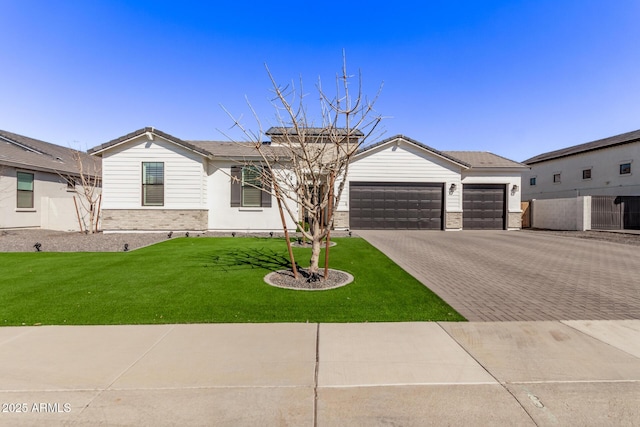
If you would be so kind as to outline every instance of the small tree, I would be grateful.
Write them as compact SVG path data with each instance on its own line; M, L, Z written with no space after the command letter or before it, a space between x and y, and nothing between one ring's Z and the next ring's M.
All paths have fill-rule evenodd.
M350 84L354 77L347 74L346 62L343 55L343 66L340 74L336 76L335 94L329 97L319 81L317 85L320 107L318 123L308 116L308 110L302 88L296 91L293 85L282 86L278 85L267 66L267 71L275 96L272 103L275 108L278 125L264 132L260 120L250 104L249 105L260 128L258 133L248 130L239 120L230 115L235 124L253 144L262 161L262 179L270 184L272 194L295 223L304 222L299 228L300 233L311 242L311 256L308 271L308 281L320 280L319 263L322 241L328 237L333 226L335 214L344 188L351 160L360 147L369 140L382 118L374 109L380 90L371 101L363 96L361 74L357 78L357 90L354 95L350 89ZM263 144L264 134L271 137L271 144Z
M81 210L87 213L88 219L84 221L84 216L79 213L77 203L76 208L80 227L80 231L92 234L98 232L100 203L101 197L101 169L96 159L88 156L78 150L74 150L72 156L77 172L77 176L71 176L67 174L57 173L66 181L68 185L78 197ZM76 199L74 195L74 204Z

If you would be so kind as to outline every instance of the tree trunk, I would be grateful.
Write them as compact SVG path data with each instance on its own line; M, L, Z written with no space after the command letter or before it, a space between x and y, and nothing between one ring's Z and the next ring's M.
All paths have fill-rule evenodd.
M308 270L309 275L308 282L315 282L320 280L319 271L319 261L321 249L320 228L320 224L316 221L310 221L313 223L310 224L312 239L312 246L310 263L309 272Z

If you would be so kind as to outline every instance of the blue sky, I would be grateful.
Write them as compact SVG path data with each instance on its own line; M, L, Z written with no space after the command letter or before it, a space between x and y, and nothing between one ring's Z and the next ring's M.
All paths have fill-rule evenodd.
M0 69L0 129L75 148L90 148L145 126L152 126L183 139L225 139L220 130L227 131L232 123L219 104L236 114L244 114L248 127L257 128L247 114L246 95L266 125L275 124L265 62L280 83L303 79L310 104L315 102L315 83L319 77L325 87L332 87L345 49L350 72L362 72L364 93L374 96L381 82L385 84L375 109L384 117L382 138L401 133L440 150L486 150L519 161L540 153L633 130L640 129L640 3L636 0L429 1L381 2L261 2L0 0L0 50L2 57Z

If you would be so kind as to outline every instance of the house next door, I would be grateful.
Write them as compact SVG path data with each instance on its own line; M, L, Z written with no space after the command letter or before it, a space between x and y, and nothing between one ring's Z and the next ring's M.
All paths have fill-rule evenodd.
M463 184L463 229L505 229L506 185L502 184Z
M350 229L442 229L444 183L404 183L382 182L350 182L349 193L349 207Z

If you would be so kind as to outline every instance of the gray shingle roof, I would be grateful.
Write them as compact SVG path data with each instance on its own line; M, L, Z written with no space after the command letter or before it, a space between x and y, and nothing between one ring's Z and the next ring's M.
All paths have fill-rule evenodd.
M76 150L6 131L0 130L0 164L2 164L29 169L46 171L65 174L78 175L79 173L76 160L74 158L74 154ZM90 156L83 152L79 152L82 161L87 173L91 173L95 170L100 171L101 160Z
M271 136L293 135L297 135L295 128L289 127L270 127L265 133L266 135ZM315 136L320 136L328 134L330 131L326 128L318 127L308 127L303 129L308 135ZM346 129L342 128L332 128L331 132L335 132L339 135L346 135L347 133ZM361 137L365 135L359 130L357 129L351 129L350 132L352 136L357 137Z
M526 168L527 166L521 163L513 161L498 155L489 152L477 151L442 151L445 153L454 158L459 159L474 168Z
M533 164L586 152L598 150L620 145L636 142L640 141L640 130L629 132L606 138L565 148L541 154L523 161L526 164Z
M177 144L199 153L208 158L226 158L231 159L256 158L260 157L253 142L240 142L193 140L182 140L151 127L145 127L89 150L89 153L99 153L104 150L141 135L147 132L151 132ZM488 152L462 151L440 151L403 135L397 135L360 149L357 154L362 153L397 139L401 139L428 151L436 155L449 160L466 168L525 168L525 165ZM266 155L284 158L290 157L289 150L286 146L263 144L262 147ZM290 128L272 128L267 131L267 135L283 135L276 132Z
M227 158L232 159L261 157L252 142L245 142L214 141L194 140L183 140L152 127L145 127L95 147L87 151L91 154L98 155L103 151L149 132L161 137L183 147L198 153L203 156L209 158ZM265 143L263 147L268 155L282 156L286 156L286 148L282 147L273 147Z
M187 141L192 145L208 153L213 157L220 158L231 158L235 159L253 157L260 157L255 144L251 142L239 142L217 141ZM261 148L266 155L271 156L275 156L286 157L289 152L288 147L272 146L268 144L262 144Z

